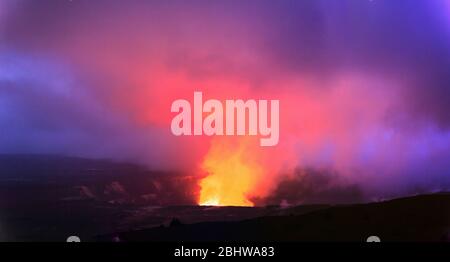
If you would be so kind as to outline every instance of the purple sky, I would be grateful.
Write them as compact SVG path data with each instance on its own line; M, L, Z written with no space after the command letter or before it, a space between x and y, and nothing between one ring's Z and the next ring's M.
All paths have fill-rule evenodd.
M261 1L50 1L0 0L0 153L46 153L132 160L156 168L187 170L196 166L207 151L209 142L175 139L170 132L170 102L180 97L190 98L194 90L199 89L211 97L269 96L279 98L283 106L280 145L276 160L267 167L275 173L281 173L286 166L293 166L334 169L339 175L336 183L359 186L370 195L406 194L421 191L450 190L450 2L438 0L423 1L419 0ZM268 175L274 184L284 179L281 175Z

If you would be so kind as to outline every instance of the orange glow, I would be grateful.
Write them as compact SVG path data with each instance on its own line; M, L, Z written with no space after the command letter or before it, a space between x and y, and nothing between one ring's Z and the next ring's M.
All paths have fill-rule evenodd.
M250 193L254 189L262 171L261 167L247 156L252 156L246 152L246 143L241 140L239 144L235 145L231 143L218 143L218 140L213 140L213 144L203 162L201 168L209 175L200 181L201 188L199 202L200 205L226 206L251 206L255 205L248 199Z

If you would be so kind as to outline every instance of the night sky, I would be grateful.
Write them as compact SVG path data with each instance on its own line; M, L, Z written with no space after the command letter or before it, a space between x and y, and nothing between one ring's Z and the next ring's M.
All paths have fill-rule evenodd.
M251 196L266 197L297 168L311 168L317 170L332 170L327 187L345 188L354 185L371 197L378 197L450 190L450 0L384 0L222 1L134 1L44 0L40 1L0 0L0 153L57 154L123 160L145 164L151 168L180 170L187 173L196 173L199 168L205 170L204 157L236 150L236 142L243 153L243 162L258 171L244 193ZM277 147L264 149L251 142L237 142L218 137L174 137L170 131L170 105L176 98L191 99L195 90L202 91L206 99L280 99L280 141ZM319 180L313 187L323 186Z

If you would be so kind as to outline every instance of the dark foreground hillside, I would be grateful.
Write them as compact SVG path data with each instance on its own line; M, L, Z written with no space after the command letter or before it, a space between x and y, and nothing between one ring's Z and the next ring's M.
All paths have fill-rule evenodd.
M428 241L448 241L450 224L450 194L440 194L424 195L370 204L344 205L339 202L326 201L296 206L222 207L195 206L195 197L192 191L197 182L196 178L188 175L154 171L138 165L101 160L56 156L34 155L0 155L0 241L66 241L68 236L77 235L84 241L100 240L104 241L179 240L260 240L343 241L347 240L362 241L370 235L380 236L383 240Z
M331 207L299 215L275 216L269 216L234 222L207 222L192 224L173 223L167 227L162 226L156 228L116 234L121 241L175 241L244 240L265 241L269 240L280 241L364 241L368 236L377 235L384 241L449 241L450 227L450 194L446 193L424 195L376 203ZM113 236L107 236L100 239L105 240Z

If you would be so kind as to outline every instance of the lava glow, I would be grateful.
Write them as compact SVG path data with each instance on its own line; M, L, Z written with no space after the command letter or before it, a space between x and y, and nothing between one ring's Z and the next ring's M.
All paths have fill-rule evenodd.
M262 168L258 164L247 157L247 153L246 142L236 145L222 141L219 143L215 139L211 148L205 158L200 168L209 175L200 181L200 185L201 189L200 193L199 204L209 206L251 206L255 205L248 199L250 193L256 188L256 184L262 172Z

